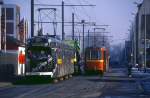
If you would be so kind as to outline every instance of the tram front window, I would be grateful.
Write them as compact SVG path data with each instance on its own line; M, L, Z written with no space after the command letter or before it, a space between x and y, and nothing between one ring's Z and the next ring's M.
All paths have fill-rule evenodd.
M100 60L101 56L100 51L92 50L91 53L91 60Z

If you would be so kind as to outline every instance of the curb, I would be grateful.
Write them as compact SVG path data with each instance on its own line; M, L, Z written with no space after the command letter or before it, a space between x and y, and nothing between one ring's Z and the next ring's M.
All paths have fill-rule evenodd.
M12 86L12 83L0 82L0 88Z

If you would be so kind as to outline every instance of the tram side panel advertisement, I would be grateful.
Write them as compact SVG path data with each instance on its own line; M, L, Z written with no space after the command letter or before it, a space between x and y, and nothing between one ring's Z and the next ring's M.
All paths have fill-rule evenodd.
M25 51L25 47L18 47L18 60L17 73L19 75L25 75L25 60L26 62L25 58L25 54L26 56Z

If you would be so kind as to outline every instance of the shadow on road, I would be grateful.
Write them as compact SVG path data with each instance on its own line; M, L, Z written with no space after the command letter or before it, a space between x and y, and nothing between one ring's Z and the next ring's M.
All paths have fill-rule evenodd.
M14 80L14 76L12 75L2 75L4 76L0 75L0 82L13 82Z
M0 82L12 82L14 79L14 72L15 74L14 69L13 65L0 65Z
M119 77L102 77L104 78L94 79L86 79L93 82L136 82L136 80L131 78L129 79L130 78L125 78L121 77L123 78Z

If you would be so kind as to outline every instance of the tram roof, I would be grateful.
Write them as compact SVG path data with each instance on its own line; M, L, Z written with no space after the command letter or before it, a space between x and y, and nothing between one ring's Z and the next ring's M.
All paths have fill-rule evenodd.
M45 43L49 41L52 42L56 42L61 43L61 40L58 39L52 36L42 35L44 36L35 36L28 40L33 41L34 40L35 41L36 39L37 42L41 40L42 39L43 39L42 42L43 40L43 44L45 40Z
M74 48L72 45L70 45L64 41L58 39L52 36L43 35L45 36L35 36L28 40L30 41L27 43L34 43L32 44L36 43L36 46L38 42L41 46L41 42L42 44L45 43L54 43L52 42L63 44L64 46L68 46Z

